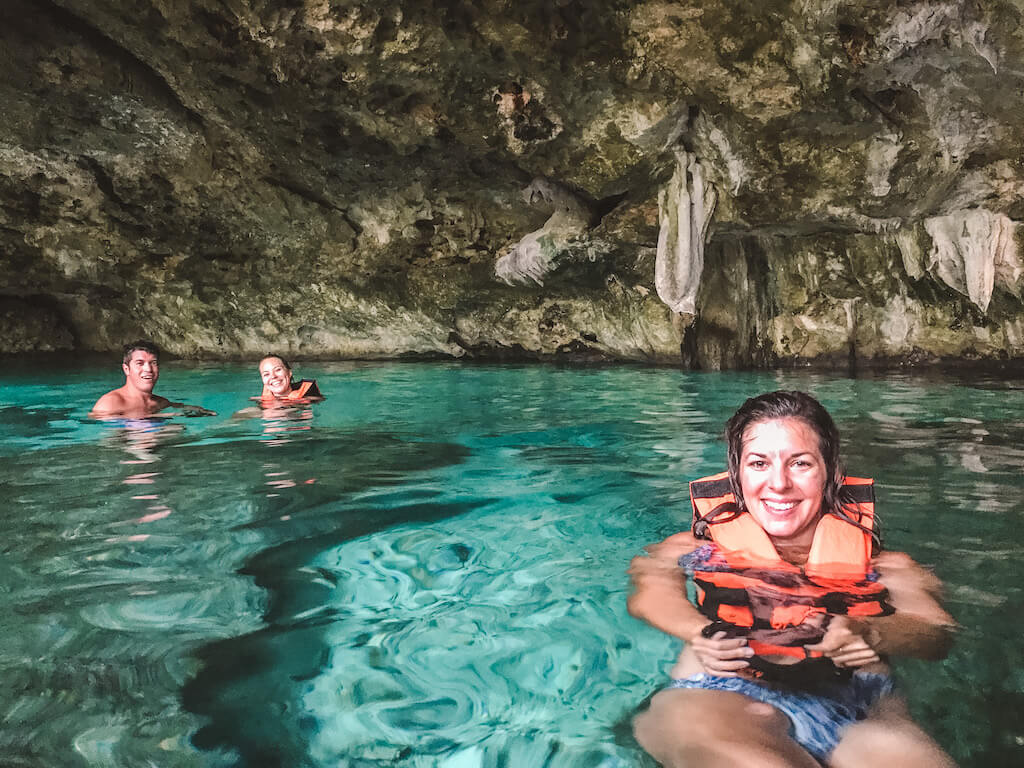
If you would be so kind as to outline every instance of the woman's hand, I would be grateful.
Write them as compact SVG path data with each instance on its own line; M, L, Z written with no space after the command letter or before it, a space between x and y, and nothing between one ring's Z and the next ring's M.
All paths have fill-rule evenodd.
M805 646L806 650L813 652L820 652L832 661L838 668L855 668L882 661L875 647L878 641L878 633L866 622L843 615L835 615L830 620L822 640L815 644Z
M729 638L725 632L720 631L707 638L702 632L686 642L707 674L723 677L736 677L738 672L750 666L747 660L754 652L748 647L746 639L742 637Z

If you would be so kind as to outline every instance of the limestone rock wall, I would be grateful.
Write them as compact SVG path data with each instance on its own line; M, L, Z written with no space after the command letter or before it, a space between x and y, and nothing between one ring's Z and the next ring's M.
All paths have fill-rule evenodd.
M148 335L173 354L192 357L254 357L270 349L301 357L453 356L644 360L714 368L801 361L836 363L1024 358L1020 219L1024 218L1024 7L1011 0L934 1L510 0L7 0L0 11L0 303L4 310L0 352L52 349L111 350L130 337ZM695 205L714 211L673 257L671 309L658 295L659 251L694 215L667 209L669 199ZM704 268L679 272L700 251Z

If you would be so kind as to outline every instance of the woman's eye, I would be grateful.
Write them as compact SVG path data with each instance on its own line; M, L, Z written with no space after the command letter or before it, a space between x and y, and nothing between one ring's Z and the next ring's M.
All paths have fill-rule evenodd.
M755 460L750 463L750 467L757 469L762 469L768 464L762 460Z

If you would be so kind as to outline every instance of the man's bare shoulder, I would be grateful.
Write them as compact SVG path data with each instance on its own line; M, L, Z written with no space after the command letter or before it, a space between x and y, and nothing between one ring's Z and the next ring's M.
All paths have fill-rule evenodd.
M103 395L97 400L89 414L92 417L106 417L122 415L126 408L126 401L120 389L115 389Z
M135 418L153 415L175 404L163 397L155 395L140 399L126 395L124 387L108 392L97 401L89 415L95 418L104 418L124 416Z

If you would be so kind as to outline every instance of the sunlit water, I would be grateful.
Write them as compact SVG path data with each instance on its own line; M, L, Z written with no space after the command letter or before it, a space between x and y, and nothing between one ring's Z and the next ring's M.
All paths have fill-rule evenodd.
M16 766L384 766L613 768L652 765L630 737L629 719L660 684L679 645L626 615L627 563L644 545L687 526L687 480L722 468L721 426L744 397L778 387L810 389L828 405L843 430L850 471L876 477L887 545L933 565L949 587L949 607L963 626L956 649L945 663L901 662L897 667L916 716L965 767L1024 765L1023 565L1024 382L896 378L851 380L798 374L694 374L664 369L497 366L309 364L300 373L318 378L328 400L284 418L235 417L258 387L253 367L164 364L160 393L216 409L217 417L100 426L84 418L95 397L118 383L118 366L83 368L7 364L0 379L0 615L0 764Z

